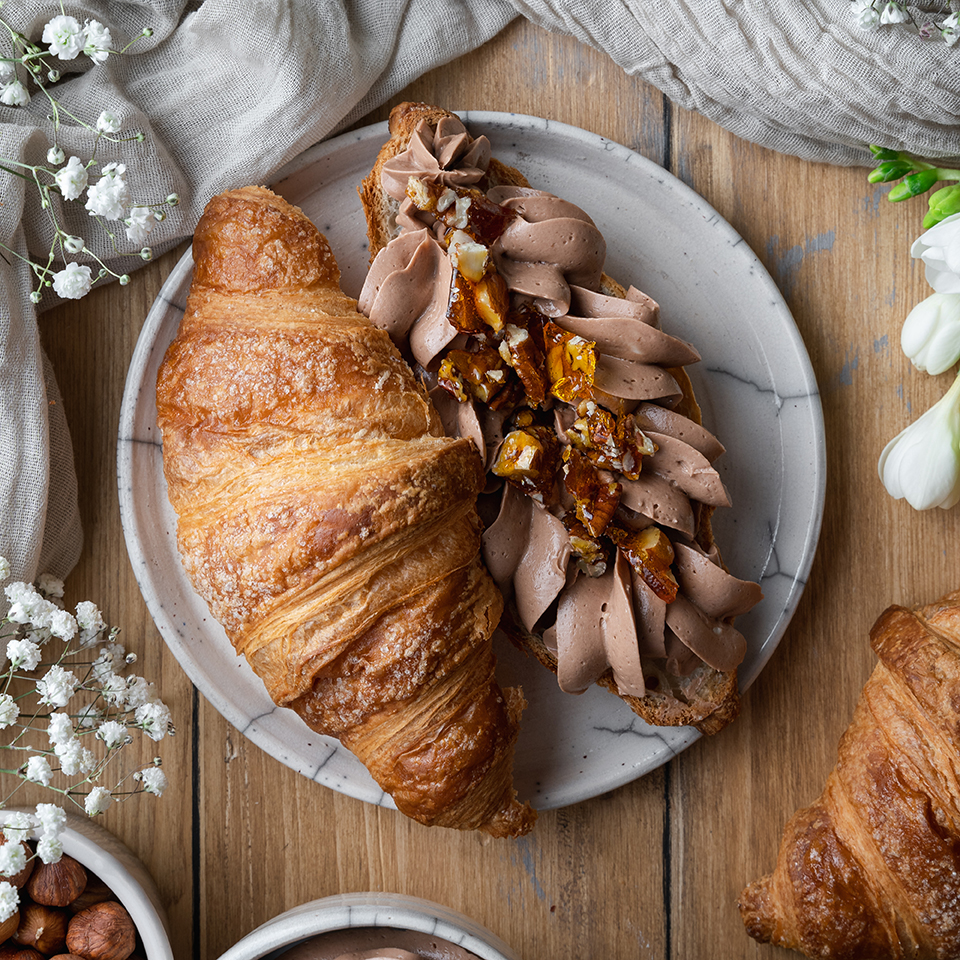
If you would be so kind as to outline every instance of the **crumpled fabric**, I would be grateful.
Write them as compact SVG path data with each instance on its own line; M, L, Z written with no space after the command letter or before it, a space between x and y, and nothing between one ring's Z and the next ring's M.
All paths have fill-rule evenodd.
M606 53L629 74L639 76L662 91L674 104L699 113L745 140L808 160L843 165L871 165L868 144L906 150L929 159L960 159L960 42L951 48L941 40L923 40L900 25L888 24L869 31L856 27L848 0L615 0L512 0L518 11L543 28L572 36Z
M304 150L361 118L426 71L477 48L522 14L546 29L572 36L608 54L620 67L650 83L683 108L699 112L744 139L810 160L842 164L868 164L867 143L903 148L933 159L957 157L960 104L960 48L921 40L896 27L866 33L854 25L846 0L658 0L204 0L107 0L97 3L64 1L64 11L82 21L96 19L110 28L116 48L150 27L153 36L137 40L127 53L95 66L84 55L61 65L65 77L55 88L64 107L89 124L106 108L123 120L123 133L143 132L142 145L99 143L97 159L124 163L135 202L158 202L175 192L182 201L148 238L156 256L190 236L208 198L235 185L269 182L274 173ZM0 331L0 555L10 560L14 579L32 579L43 570L64 577L79 558L82 541L71 442L57 388L39 341L35 307L28 298L35 284L24 258L45 259L50 248L49 225L32 184L0 171ZM49 106L37 94L26 108L0 107L0 158L42 164L50 143ZM112 270L128 273L143 261L116 221L116 251L79 202L65 203L53 196L54 211L68 232L82 236ZM35 41L61 5L50 0L14 0L0 8L0 17ZM66 119L58 141L66 154L89 159L91 131ZM57 302L48 290L38 308Z

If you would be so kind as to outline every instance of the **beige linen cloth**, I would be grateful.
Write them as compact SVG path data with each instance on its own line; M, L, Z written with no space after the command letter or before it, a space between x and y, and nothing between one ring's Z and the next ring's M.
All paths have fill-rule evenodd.
M243 183L263 182L298 153L361 117L422 73L481 45L519 14L552 31L567 33L609 54L617 64L661 89L674 103L700 112L745 139L811 160L848 164L868 164L864 143L900 146L932 158L959 156L960 50L888 27L867 34L854 25L847 0L698 0L324 0L140 0L74 4L64 0L64 12L82 21L94 18L109 27L119 47L150 26L154 35L96 67L83 55L65 65L57 96L73 113L92 123L103 108L123 119L124 131L142 130L147 140L140 147L103 145L97 158L124 162L135 201L158 200L175 191L183 202L150 236L156 254L190 235L208 197ZM0 266L0 555L10 560L15 578L31 578L45 570L64 577L78 560L82 540L71 444L62 405L39 342L29 269L7 253ZM22 256L45 257L50 243L34 189L22 179L0 172L0 240ZM50 143L44 98L37 95L26 108L0 107L0 157L41 164ZM60 3L12 0L0 9L9 24L36 41ZM58 209L68 230L82 236L106 258L113 253L79 202ZM89 156L89 132L67 125L59 138L67 155ZM134 258L110 262L126 272L141 262ZM119 253L137 252L119 231ZM40 309L55 302L48 293Z

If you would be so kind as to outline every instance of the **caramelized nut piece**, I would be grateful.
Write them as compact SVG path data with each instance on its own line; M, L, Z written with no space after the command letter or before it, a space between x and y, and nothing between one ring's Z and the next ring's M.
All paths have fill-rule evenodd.
M513 430L505 437L492 470L494 474L507 480L541 501L551 498L560 461L560 445L554 433L546 427L532 425Z
M550 321L544 324L547 374L550 382L550 392L560 400L574 404L591 398L596 364L596 343L564 330Z
M628 531L617 526L611 526L606 533L620 549L636 571L659 598L669 603L675 599L678 591L678 584L671 569L671 565L674 559L673 547L667 535L657 526L650 526L638 531Z
M619 483L604 480L596 466L571 446L564 450L564 479L567 489L574 498L576 515L591 535L596 537L603 534L619 504L622 487Z

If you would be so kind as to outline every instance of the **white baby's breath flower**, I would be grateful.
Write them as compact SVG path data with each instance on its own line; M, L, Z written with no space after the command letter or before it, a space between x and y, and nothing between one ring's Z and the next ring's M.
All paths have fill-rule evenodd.
M56 804L41 803L36 805L36 815L37 825L44 836L59 837L66 827L66 812Z
M18 79L14 79L4 84L0 90L0 103L8 106L19 107L26 106L29 102L31 98L29 91Z
M85 242L82 237L74 236L67 236L64 240L64 247L67 252L73 254L81 253L85 247Z
M76 620L68 611L58 609L51 612L47 620L48 627L53 635L66 642L72 639L77 634L78 628Z
M65 706L72 697L79 683L77 677L71 672L58 665L53 665L42 679L37 682L37 691L39 695L39 703L60 707Z
M92 789L85 799L84 804L85 812L90 816L96 816L106 811L113 801L111 793L106 787L98 786Z
M164 738L170 729L170 711L161 701L155 701L138 706L135 712L136 725L142 729L152 740L158 741Z
M62 841L57 837L45 836L38 839L36 850L37 855L42 862L46 864L50 864L59 862L63 855L63 848Z
M111 163L104 166L101 171L101 179L87 189L88 198L85 207L91 215L101 216L108 220L121 220L130 201L129 189L124 179L126 168L124 164Z
M8 578L10 574L11 568L9 561L4 557L0 555L0 580L4 580Z
M119 132L121 128L121 121L115 114L108 110L103 110L99 116L96 123L96 129L102 133L113 134Z
M157 767L149 767L135 774L135 778L142 781L145 793L146 792L160 797L168 785L167 777L161 769Z
M153 213L148 207L133 207L125 221L127 238L140 245L145 242L156 223Z
M114 720L110 720L101 724L97 730L96 737L104 742L108 749L112 749L132 741L132 737L129 734L124 724Z
M48 151L46 156L47 162L53 165L61 165L65 160L65 154L62 148L58 146L52 146Z
M60 764L61 771L68 776L73 776L80 772L84 764L83 747L79 740L74 739L68 742L55 745L54 751Z
M19 706L12 696L8 693L0 694L0 729L5 729L12 725L19 718Z
M18 889L5 880L0 883L0 923L6 922L9 919L16 913L19 907L19 896Z
M59 170L54 177L55 182L63 197L67 200L76 200L88 185L88 175L85 165L77 156L71 156L64 167Z
M14 876L22 871L26 865L26 851L21 841L16 840L8 840L0 845L0 875L7 877Z
M145 704L153 703L158 700L155 685L138 676L134 675L127 678L127 689L126 702L129 707L135 709Z
M125 667L125 649L121 643L110 643L100 649L99 654L92 666L93 677L98 681L118 672Z
M102 63L107 59L111 51L112 38L109 29L95 19L86 22L84 33L85 37L83 52L97 63Z
M15 582L7 585L4 589L4 593L10 605L7 615L9 621L24 624L31 623L35 612L39 609L44 602L42 598L32 585L21 582Z
M98 607L92 601L81 601L76 608L76 618L81 631L80 638L81 646L86 646L95 640L106 625L103 617Z
M27 638L22 638L7 642L6 654L14 668L29 672L33 671L41 661L41 649L39 645Z
M853 18L857 26L865 30L873 30L878 28L880 24L880 15L873 5L873 0L851 0L850 7Z
M59 15L50 20L45 26L41 38L43 43L48 44L51 53L63 60L73 60L84 50L85 32L82 26L73 16Z
M64 269L53 274L53 288L57 295L64 299L79 299L89 293L93 282L90 266L69 262Z
M105 702L110 706L121 707L126 704L127 696L127 683L125 678L115 675L111 675L100 681L102 694Z
M75 740L75 733L72 719L69 715L62 713L52 713L49 718L47 733L50 741L53 746L67 743Z
M16 68L14 63L9 60L4 60L0 59L0 83L4 83L13 78L16 74Z
M48 786L52 777L52 772L48 760L42 756L33 756L28 759L25 769L24 775L27 780L44 786Z
M85 730L89 730L99 725L105 715L104 711L94 703L91 703L86 705L79 710L75 719L78 729Z
M36 584L38 591L47 597L63 598L64 594L64 585L63 580L48 573L43 573L38 578Z
M910 22L911 18L904 4L891 0L882 6L880 17L880 24L893 24Z
M21 841L27 839L37 825L37 821L33 814L18 810L9 814L2 826L3 834L9 839L17 836Z

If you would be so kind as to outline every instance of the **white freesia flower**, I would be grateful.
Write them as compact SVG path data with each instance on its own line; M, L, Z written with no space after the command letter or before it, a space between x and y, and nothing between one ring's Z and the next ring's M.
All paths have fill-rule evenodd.
M96 123L96 129L102 133L114 134L118 132L121 128L121 122L114 113L108 110L103 110Z
M64 268L53 275L53 288L56 294L64 299L79 299L88 294L93 284L92 272L89 266L70 262Z
M76 200L87 186L88 178L86 167L78 157L72 155L66 165L55 174L54 178L56 185L66 200Z
M52 776L52 771L46 758L42 756L33 756L28 759L26 766L24 775L27 780L33 782L46 786L50 783Z
M19 718L19 707L17 703L9 693L0 694L0 729L5 729L13 724Z
M30 94L26 87L21 83L19 79L14 79L4 84L0 91L0 103L8 106L21 107L27 105L31 98Z
M935 375L945 372L960 359L960 293L950 294L934 293L914 307L906 317L901 332L901 346L905 354L918 370Z
M83 51L85 42L85 32L82 26L73 16L59 15L50 20L45 26L41 38L43 43L48 44L51 53L63 60L73 60Z
M14 876L24 869L26 865L26 851L21 841L17 840L8 840L0 845L0 875L8 877Z
M880 14L874 9L872 0L852 0L850 7L855 23L862 29L871 30L878 28L880 24Z
M71 672L58 665L53 665L42 679L38 681L36 685L40 703L60 707L65 706L72 697L79 683L77 677Z
M925 266L926 280L937 293L960 293L960 212L944 219L921 235L911 246L911 255L922 260Z
M101 786L97 786L92 789L85 799L84 805L85 811L89 816L95 816L104 812L111 804L113 800L110 790Z
M946 509L960 501L960 377L958 377L947 394L916 421L905 429L887 444L880 456L878 466L879 475L888 492L896 499L905 498L916 510L926 510L937 506Z
M109 57L112 41L112 37L109 29L96 20L91 20L86 23L84 31L84 39L83 52L98 64L103 62Z
M124 164L110 163L102 168L100 180L88 188L87 194L88 198L85 207L91 215L101 216L109 220L122 220L130 200L129 190L124 179L126 168Z
M19 905L19 898L18 889L5 880L0 883L0 924L11 918L17 912Z

